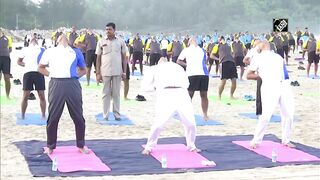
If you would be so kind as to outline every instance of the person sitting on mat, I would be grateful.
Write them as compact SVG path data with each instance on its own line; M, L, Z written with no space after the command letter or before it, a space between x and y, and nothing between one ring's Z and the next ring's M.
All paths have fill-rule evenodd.
M82 93L81 86L78 80L81 77L86 74L86 66L83 55L79 49L75 48L71 48L68 44L67 35L63 34L59 36L57 42L59 44L55 47L45 51L40 61L38 69L41 74L51 77L49 84L48 98L49 104L48 110L49 114L47 121L47 149L46 153L51 154L56 147L58 124L64 108L65 103L66 103L71 117L75 125L76 137L76 144L80 152L86 154L90 152L84 148L85 142L85 120L83 116L82 99ZM47 69L47 66L50 66L50 73Z
M289 147L296 147L291 143L289 138L293 122L294 114L294 99L292 91L290 84L289 76L285 65L284 59L279 55L271 51L270 50L270 46L268 42L262 42L257 46L261 50L261 54L255 55L250 63L249 70L247 75L247 79L256 80L260 77L262 80L261 92L262 108L262 113L259 117L258 123L255 131L254 136L250 143L250 147L254 149L261 143L267 128L267 126L271 118L274 111L278 104L280 105L282 132L282 144Z
M159 64L153 67L150 71L144 78L142 85L143 89L156 89L157 99L156 106L156 112L153 124L145 148L142 152L142 154L148 155L151 153L152 149L157 143L159 135L162 130L165 123L170 120L171 117L175 115L175 111L178 114L184 127L186 138L187 147L193 152L198 152L202 151L195 146L196 134L196 125L195 121L194 112L191 99L188 93L189 82L188 77L184 70L181 66L173 62L169 62L163 57L159 60Z

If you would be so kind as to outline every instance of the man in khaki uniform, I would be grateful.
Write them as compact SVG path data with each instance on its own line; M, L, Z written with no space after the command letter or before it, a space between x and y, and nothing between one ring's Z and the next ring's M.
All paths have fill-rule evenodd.
M107 36L98 41L96 51L97 56L96 69L96 76L97 82L100 82L104 84L103 91L103 98L102 96L103 104L103 116L105 120L108 120L109 113L110 107L111 95L113 102L113 112L116 120L120 120L120 97L121 79L126 79L127 58L126 54L127 50L125 42L121 39L115 36L115 23L108 23L106 26L106 30Z

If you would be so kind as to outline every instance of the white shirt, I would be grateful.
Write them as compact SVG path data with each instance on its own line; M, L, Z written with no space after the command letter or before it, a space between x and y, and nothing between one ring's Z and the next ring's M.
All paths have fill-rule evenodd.
M168 47L169 42L168 41L167 39L163 39L162 41L161 39L161 49L167 49Z
M252 48L251 48L247 53L245 57L249 57L249 61L251 61L254 56L258 54L258 50L257 52L258 48L256 47Z
M38 65L41 58L45 50L46 49L39 47L41 46L30 44L29 47L24 47L22 50L20 56L19 54L19 58L22 58L24 63L25 63L25 68L24 66L25 73L30 72L37 72L38 70Z
M284 80L284 62L283 58L279 55L271 51L262 51L262 52L255 55L251 61L250 65L248 69L251 71L257 71L262 80L263 84L266 83L276 83L280 82Z
M182 51L178 58L179 59L181 60L186 59L187 64L186 71L188 76L204 75L208 76L208 71L206 65L206 54L204 50L198 46L190 45L190 46L182 50Z
M149 90L153 90L155 87L157 91L158 90L164 89L167 87L179 87L187 90L189 86L189 82L188 77L183 68L179 65L175 63L171 62L161 62L157 65L151 67L145 74L143 78L142 85L142 90L148 91Z
M49 65L50 70L50 74L49 77L58 78L78 78L77 75L77 66L82 67L86 67L86 65L84 61L84 58L80 50L76 48L71 48L70 46L64 47L60 45L56 46L58 47L51 48L46 50L43 55L41 59L39 64L45 65Z

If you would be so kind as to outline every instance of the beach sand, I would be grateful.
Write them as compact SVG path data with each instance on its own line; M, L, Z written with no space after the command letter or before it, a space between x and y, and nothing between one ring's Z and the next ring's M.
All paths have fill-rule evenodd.
M154 93L143 93L148 101L142 102L136 102L134 99L139 92L141 80L131 76L130 83L129 97L133 101L121 103L121 113L126 115L134 120L135 126L107 126L99 125L95 120L95 115L102 112L101 89L87 88L83 87L83 102L84 116L86 120L86 139L114 139L147 138L152 122L154 114L154 106L155 100ZM17 141L34 140L46 141L46 130L45 126L20 126L16 125L16 121L15 114L20 112L20 103L22 95L22 86L12 84L11 97L16 99L16 104L10 105L1 105L1 179L33 179L26 162L19 150L13 143ZM297 70L298 62L293 58L302 55L295 54L290 58L288 69L291 71L290 76L292 81L296 80L300 83L300 87L292 87L295 95L295 115L300 120L294 123L291 139L295 142L314 147L320 148L320 119L319 115L320 101L320 81L298 76L307 74L305 70ZM60 177L49 177L40 179L140 179L198 179L315 179L320 179L320 166L316 165L290 165L281 167L267 168L258 168L246 170L220 171L197 173L168 174L154 175L128 176L78 177L74 178L68 177L64 178ZM197 127L197 135L211 135L216 136L253 134L256 125L256 121L246 119L238 115L238 113L245 112L255 112L255 103L253 102L242 105L236 104L227 105L215 100L209 100L209 116L213 119L225 124L222 126L205 126ZM65 106L64 112L59 123L58 137L58 141L75 140L74 125ZM238 83L235 95L240 99L249 94L255 96L256 82L244 80ZM177 121L169 121L160 137L183 137L184 133L182 125ZM14 79L20 79L22 82L23 72L23 68L18 66L16 62L18 53L15 49L11 55L12 61L12 72ZM208 96L217 96L218 87L220 80L217 78L210 78ZM281 139L281 128L280 123L270 123L268 127L267 133L274 134ZM38 97L36 94L37 100L29 102L27 113L40 113ZM193 99L194 110L197 114L201 114L200 95L196 92ZM229 96L231 82L228 81L224 91L224 96ZM4 81L1 81L1 96L5 96L4 85ZM123 100L123 86L122 84L121 97ZM275 114L279 114L279 110L275 109ZM47 85L49 81L47 77L46 81ZM313 66L310 72L313 73ZM95 78L94 73L91 77Z

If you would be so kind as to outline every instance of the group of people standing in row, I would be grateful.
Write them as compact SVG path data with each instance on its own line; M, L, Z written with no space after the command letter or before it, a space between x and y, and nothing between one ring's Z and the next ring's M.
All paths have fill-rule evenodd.
M144 53L147 57L146 63L153 66L150 74L144 77L150 86L156 87L158 99L157 101L155 122L152 127L144 153L149 154L153 146L157 143L157 139L164 124L173 114L176 110L185 126L187 144L191 151L200 151L195 145L195 135L196 130L191 101L195 91L200 91L201 105L204 119L209 121L208 110L208 99L207 95L211 66L216 63L216 74L220 73L221 80L218 92L220 100L227 80L231 80L230 98L234 98L238 75L236 67L240 65L240 80L244 73L244 67L249 64L247 78L258 80L258 89L261 89L261 100L257 109L259 120L251 145L254 149L261 142L272 113L278 103L280 103L283 130L282 139L283 144L292 147L289 137L293 119L294 107L293 98L290 88L289 77L286 67L288 63L289 51L293 36L289 33L274 33L261 36L253 36L247 33L241 33L223 37L207 36L202 39L194 36L188 37L174 36L170 42L165 36L157 37L148 35L144 41L138 33L130 39L115 35L116 27L114 23L108 23L105 28L106 36L102 37L89 29L85 32L77 33L74 26L70 32L64 32L60 29L51 36L55 47L46 49L38 45L35 36L31 39L27 47L23 48L19 55L18 64L25 67L26 72L23 78L23 88L24 92L21 107L22 120L24 119L27 103L27 98L32 90L38 91L42 116L45 120L46 102L44 94L45 87L44 76L50 76L48 99L49 104L47 122L47 139L48 153L52 153L56 147L58 123L63 111L64 105L67 104L69 113L75 124L77 144L81 153L89 152L84 148L85 121L82 106L82 91L78 78L87 75L87 85L90 85L91 66L94 65L97 84L103 83L103 88L102 98L103 102L103 118L108 122L111 98L113 102L113 114L116 120L121 120L120 111L120 95L121 81L124 80L124 98L127 98L130 77L129 60L133 61L131 71L133 75L135 68L135 62L139 62L141 75L143 75L143 65ZM5 78L7 98L9 98L10 86L10 54L12 47L12 41L0 30L0 69ZM309 38L303 45L304 51L308 52L308 76L311 62L315 64L315 76L317 72L320 50L320 42L316 42L314 35L305 31ZM171 106L165 106L168 102L172 102Z

